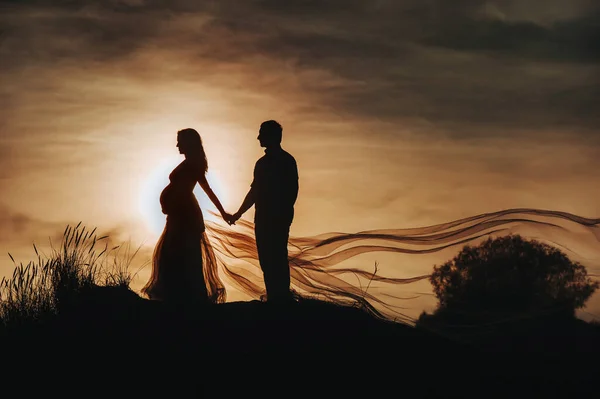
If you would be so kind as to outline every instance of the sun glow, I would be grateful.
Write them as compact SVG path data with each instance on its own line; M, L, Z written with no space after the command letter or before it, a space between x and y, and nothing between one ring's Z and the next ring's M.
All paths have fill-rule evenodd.
M150 232L157 237L160 235L164 228L166 215L162 213L159 201L159 198L162 191L169 183L169 173L184 159L181 155L164 159L151 171L143 181L138 202L138 209L143 221ZM199 185L195 186L194 193L197 197L206 220L214 220L213 216L208 211L217 212L216 208ZM213 170L209 169L207 173L207 179L212 189L222 203L225 201L226 193L220 181L219 177Z

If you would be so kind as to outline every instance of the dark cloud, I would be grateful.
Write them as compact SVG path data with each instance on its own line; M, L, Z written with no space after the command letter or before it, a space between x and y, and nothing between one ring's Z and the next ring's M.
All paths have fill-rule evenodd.
M421 41L425 44L465 51L480 51L536 60L545 60L572 62L600 62L600 12L596 11L592 14L573 20L558 22L550 26L541 26L532 22L518 22L489 18L481 18L475 19L464 17L458 18L439 25L433 32Z
M132 0L103 2L64 1L3 2L1 57L8 60L1 68L19 69L34 64L61 64L115 63L142 49L167 49L184 54L172 62L202 65L199 76L210 76L218 67L211 68L209 62L226 62L241 65L249 88L281 95L276 81L270 84L266 74L281 74L283 65L300 80L299 87L314 99L304 110L325 108L345 118L369 118L426 127L434 124L450 132L469 134L562 128L595 132L600 124L600 118L591 105L600 99L598 68L600 53L599 7L592 2L581 0L561 3L557 0L528 2L528 7L515 0L485 1L481 0L335 1L153 1Z
M159 20L155 18L137 18L129 13L105 10L80 10L45 8L35 9L31 7L21 9L17 7L7 10L0 19L1 32L0 55L4 59L2 69L57 64L74 64L89 61L109 61L116 58L127 56L152 38Z
M234 1L146 1L142 0L116 1L1 1L0 6L4 11L1 32L6 41L20 35L25 41L38 36L49 36L58 44L46 50L60 53L59 43L68 41L86 44L98 53L109 49L116 54L123 54L146 42L161 32L160 25L179 16L191 13L203 13L210 16L215 24L226 28L237 35L271 39L265 45L276 47L290 45L293 50L301 48L318 53L325 48L329 54L370 56L374 53L385 55L394 46L404 43L421 43L463 50L489 50L525 56L581 60L597 60L600 29L600 7L590 2L581 3L579 13L565 12L569 19L558 19L549 25L541 25L530 18L520 19L500 12L518 1L457 0L450 2L442 0L375 1L355 0L305 1L293 0L282 2L274 0ZM542 14L546 5L546 1L528 2Z

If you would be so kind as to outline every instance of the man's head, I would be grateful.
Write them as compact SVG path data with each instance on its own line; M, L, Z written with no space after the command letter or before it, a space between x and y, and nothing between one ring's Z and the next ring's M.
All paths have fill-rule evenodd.
M282 127L277 121L273 120L269 120L264 122L260 125L259 134L257 138L259 141L261 146L266 148L280 145L282 140Z

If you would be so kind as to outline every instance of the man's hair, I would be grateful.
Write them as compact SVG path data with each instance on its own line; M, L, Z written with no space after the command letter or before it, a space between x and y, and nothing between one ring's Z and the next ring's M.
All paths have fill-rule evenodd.
M282 139L282 126L277 121L273 120L269 120L264 122L260 125L260 130L270 138L274 141L281 143Z

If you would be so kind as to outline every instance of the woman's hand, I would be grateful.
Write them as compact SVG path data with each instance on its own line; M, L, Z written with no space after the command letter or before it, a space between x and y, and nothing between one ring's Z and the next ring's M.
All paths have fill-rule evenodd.
M223 219L230 225L234 224L235 223L234 216L226 212L223 212L222 215Z

